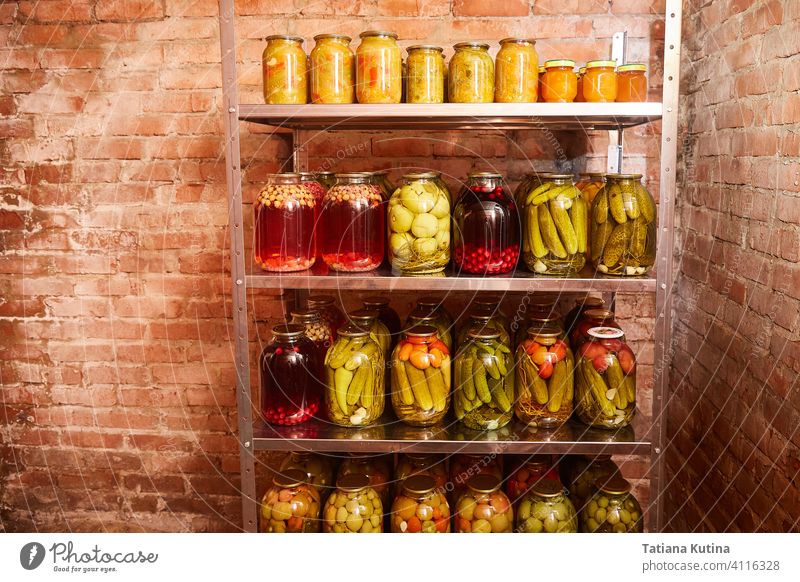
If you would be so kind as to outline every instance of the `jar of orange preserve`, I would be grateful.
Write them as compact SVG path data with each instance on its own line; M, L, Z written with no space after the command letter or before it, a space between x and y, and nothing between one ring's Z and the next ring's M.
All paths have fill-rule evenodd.
M647 90L646 65L638 63L622 65L617 69L618 91L616 101L621 102L643 102L647 100Z
M573 102L577 94L577 76L574 71L575 63L573 60L565 59L551 60L545 63L545 70L543 90L544 101L549 102Z
M582 84L582 90L585 101L590 102L612 102L616 100L618 91L617 75L615 70L616 62L611 60L588 61Z

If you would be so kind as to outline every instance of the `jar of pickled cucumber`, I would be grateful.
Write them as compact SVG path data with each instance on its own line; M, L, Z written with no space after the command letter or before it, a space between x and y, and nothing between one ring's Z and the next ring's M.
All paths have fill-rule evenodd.
M332 344L333 333L329 325L323 320L321 315L318 311L308 310L291 310L291 322L289 323L302 326L305 331L305 336L312 341L316 349L318 368L317 372L320 382L324 382L324 372L322 367L327 351Z
M299 37L283 35L273 35L267 37L267 44L262 57L262 67L264 83L264 96L266 104L307 104L307 57L302 47L303 39Z
M378 493L384 505L388 506L391 499L391 471L388 458L384 455L355 453L351 453L342 461L337 474L337 479L352 474L367 475L369 486Z
M449 64L448 95L449 101L455 103L482 103L494 101L494 86L495 80L494 63L488 51L490 45L480 42L471 41L454 44L455 53Z
M595 482L596 491L586 505L581 513L581 528L584 533L643 533L642 508L636 499L631 493L631 486L620 474L616 473L606 477L600 478Z
M329 418L335 425L356 427L367 426L378 420L384 410L384 377L385 371L383 354L379 345L370 336L370 332L353 325L348 325L338 331L338 337L328 352L325 361L326 383L326 402Z
M406 103L444 103L444 89L445 65L442 47L430 45L416 45L408 48L406 82Z
M568 472L566 482L570 497L577 511L582 512L584 506L592 496L595 491L595 481L599 478L608 476L619 472L619 468L612 460L610 455L598 455L593 457L589 456L580 456L575 459Z
M399 458L395 472L395 478L398 483L402 483L409 478L416 475L427 475L433 478L435 487L443 492L446 486L448 478L448 473L446 465L446 457L441 455L422 453L405 453Z
M502 305L505 295L496 293L481 293L474 297L472 301L472 305L479 309L490 309L498 322L510 333L511 329L511 323L507 315L503 310Z
M360 329L368 331L371 339L378 344L386 362L391 357L391 335L388 329L379 319L379 312L376 310L363 309L349 312L348 317L350 322Z
M647 101L647 88L646 65L639 63L633 63L619 66L617 70L618 90L616 102L643 102Z
M327 191L336 183L335 175L333 172L325 171L318 172L313 172L317 180Z
M573 330L586 311L590 310L603 309L605 302L602 297L589 295L584 295L575 299L574 307L570 310L564 318L564 329L567 336L571 338Z
M575 63L573 60L565 59L547 60L544 65L545 69L542 91L545 102L573 102L577 94L577 76L574 71Z
M616 101L618 89L617 76L615 68L617 63L612 60L597 60L588 62L582 84L582 92L586 102L612 102Z
M306 476L306 482L314 486L320 494L323 499L327 496L334 483L334 469L332 461L330 457L325 456L307 451L292 451L285 457L280 466L280 473L286 474L286 471L300 469Z
M383 533L383 505L380 497L373 488L369 486L369 479L364 474L349 474L337 478L336 490L329 496L324 508L322 529L323 533Z
M272 486L264 495L260 504L259 533L314 533L320 531L320 496L315 487L308 482L306 473L298 469L288 469L275 475Z
M367 31L360 34L361 42L356 52L356 95L359 103L400 103L402 96L402 57L395 33L380 31Z
M451 364L450 352L446 345L439 339L436 327L423 325L413 327L406 331L392 353L392 405L399 420L412 426L429 426L438 422L446 415L450 402Z
M391 533L450 533L450 509L445 495L437 486L435 480L428 474L418 474L407 478L403 481L402 492L395 497L391 510Z
M501 47L496 58L495 102L536 102L538 87L538 55L535 48L535 40L519 38L507 38L500 41Z
M338 329L344 322L344 316L341 311L336 305L335 297L324 295L314 295L307 298L306 303L308 311L318 311L324 324L331 328L333 337L335 337Z
M576 371L577 396L576 411L581 421L588 425L600 428L617 429L629 424L634 415L636 406L636 363L634 354L625 342L623 331L609 327L595 327L587 330L591 340L578 349Z
M515 506L536 485L543 480L550 480L560 484L560 480L557 471L553 465L552 458L548 455L533 455L520 464L518 468L513 472L506 482L506 490L509 498Z
M379 296L371 296L363 299L363 308L365 309L378 311L380 321L386 326L392 336L394 342L398 337L401 332L402 326L400 319L396 311L391 307L387 298Z
M480 305L476 306L473 302L473 306L468 314L466 322L462 326L457 335L457 345L461 346L465 344L469 331L474 328L481 329L485 328L497 331L500 335L500 342L505 345L512 345L510 335L503 324L501 319L492 308L486 305Z
M578 533L578 517L574 506L564 494L563 488L560 482L553 480L545 479L537 482L521 501L517 510L516 531L523 533Z
M454 405L456 417L468 428L475 430L495 430L508 424L512 417L512 404L514 400L514 363L510 347L501 343L499 333L492 329L472 329L468 334L468 341L459 351L456 357Z
M513 510L509 499L501 489L501 481L494 476L482 474L471 477L467 483L467 488L459 497L456 503L455 522L455 529L457 533L511 533L513 529Z
M389 258L392 268L403 273L420 274L442 272L450 260L450 196L431 178L426 174L406 174L402 179L400 187L396 189L389 200L388 221L388 236Z
M588 207L583 199L579 190L574 186L571 174L551 174L549 179L531 190L525 199L523 227L523 258L528 269L538 274L562 276L571 276L577 274L585 266L588 238L587 225Z
M584 310L577 319L574 325L570 338L572 347L576 350L584 343L591 340L588 331L594 327L612 327L617 329L621 329L616 321L614 312L607 309L597 308L593 308Z
M316 44L310 55L310 68L311 102L323 104L349 104L355 101L354 81L355 69L355 57L350 45L351 37L341 34L321 34L314 37Z

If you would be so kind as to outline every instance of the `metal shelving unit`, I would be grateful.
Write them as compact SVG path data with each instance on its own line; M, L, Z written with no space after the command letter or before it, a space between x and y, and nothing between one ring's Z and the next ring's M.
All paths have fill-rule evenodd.
M662 485L663 481L664 405L667 397L672 298L672 254L676 187L677 125L681 7L681 0L666 0L662 103L579 103L387 105L282 105L240 104L237 95L234 0L219 0L229 209L230 219L234 317L244 530L257 531L257 500L253 453L258 450L284 451L300 449L328 452L394 452L401 451L499 453L608 454L641 455L650 457L650 503L645 517L649 531L660 531L663 520ZM273 126L280 134L291 132L296 140L302 130L331 131L362 130L472 130L476 129L585 131L609 130L620 145L623 130L661 119L661 149L658 252L653 276L626 279L597 276L589 268L574 279L542 278L526 272L494 277L462 276L450 269L441 277L395 276L386 269L357 274L330 273L322 264L305 273L265 274L246 260L241 177L239 123L255 123ZM515 423L503 430L484 433L467 430L453 423L427 429L411 428L389 418L380 427L344 430L316 420L296 427L273 427L254 417L251 397L246 290L257 288L303 291L333 289L384 291L458 291L652 293L656 294L655 353L652 420L644 425L638 416L633 426L613 433L570 423L555 431L533 430ZM612 145L608 168L619 168L621 148ZM615 34L614 55L623 54L624 34ZM293 157L295 170L300 169L300 155L296 148Z

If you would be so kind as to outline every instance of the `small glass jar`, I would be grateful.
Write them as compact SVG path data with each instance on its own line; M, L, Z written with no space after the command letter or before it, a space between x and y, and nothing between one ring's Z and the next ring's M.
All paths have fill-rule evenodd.
M456 201L453 216L454 264L460 271L478 274L498 274L507 273L515 269L518 261L520 249L520 215L516 204L512 196L505 186L501 176L494 173L481 172L470 174Z
M586 68L586 72L583 78L582 91L584 98L586 102L616 102L618 90L617 75L615 70L616 62L611 60L588 61Z
M553 465L552 458L548 455L533 455L520 464L517 468L506 481L506 491L512 504L516 506L531 489L542 480L550 480L556 482L560 485L560 480L557 471Z
M402 98L402 57L395 33L380 31L367 31L360 34L361 42L356 52L356 95L359 103L377 103L381 104L400 103Z
M334 338L338 329L344 323L344 317L340 309L336 305L335 297L324 295L314 295L307 298L306 302L307 310L319 312L324 324L330 327Z
M421 274L442 272L450 260L450 198L428 174L408 174L402 177L401 186L395 190L389 201L388 222L388 238L389 258L392 268L402 273Z
M379 312L376 310L362 309L348 313L348 317L349 321L360 329L368 331L371 339L377 343L381 349L385 362L391 357L391 335L388 329L379 319Z
M575 305L567 314L564 318L564 329L567 337L572 337L572 332L578 321L587 310L603 309L605 302L602 297L586 295L575 299Z
M292 310L290 324L295 324L303 327L305 331L305 336L312 341L316 349L316 357L319 368L316 372L320 381L324 383L324 375L322 367L326 353L332 344L333 338L332 328L323 320L320 312L312 310Z
M416 475L428 475L434 479L434 486L441 491L444 491L448 478L448 473L446 465L446 457L441 455L422 453L405 453L399 457L395 473L395 478L398 483L402 483L407 479Z
M476 475L467 481L467 488L460 496L456 504L455 523L455 529L457 533L511 533L513 529L513 510L509 499L501 489L501 481L492 475Z
M327 190L334 186L336 181L335 173L327 171L320 172L313 172L318 182Z
M590 206L597 194L605 185L605 173L581 173L579 176L579 180L576 186L581 192L586 203Z
M320 531L320 497L315 487L307 482L307 475L302 470L294 469L289 469L275 475L272 487L266 492L261 501L260 506L259 533L315 533Z
M574 506L565 495L561 483L553 480L540 480L523 498L518 507L516 523L516 531L523 533L578 533L578 517Z
M585 309L579 316L574 324L570 338L571 345L576 351L584 343L591 340L588 331L594 327L612 327L617 329L621 329L616 321L614 312L607 309L599 308Z
M587 456L580 456L576 458L570 468L566 482L570 497L577 511L581 513L584 507L595 491L595 481L599 478L608 476L619 472L619 468L612 460L611 455L598 455L593 457Z
M330 457L325 456L307 451L292 451L285 457L280 466L280 473L285 474L290 470L300 469L306 476L307 482L316 487L322 498L327 496L334 483L334 471L333 464Z
M320 369L314 344L306 337L304 327L284 324L272 328L274 338L262 351L259 360L261 395L261 411L265 420L271 424L280 425L294 425L304 422L318 413L321 399L321 388L317 375Z
M575 64L574 60L564 59L545 61L545 71L543 85L543 93L544 101L549 102L573 102L577 94L577 76L574 70Z
M351 37L340 34L321 34L314 37L316 44L310 55L310 68L311 102L322 104L349 104L355 102L354 84L355 66L355 57L350 45Z
M495 80L494 63L488 51L490 45L480 42L462 42L454 45L455 53L449 64L448 95L449 101L455 103L485 103L494 101L494 86Z
M450 533L450 509L445 495L437 486L435 480L429 475L421 474L409 477L404 480L401 493L395 497L391 511L391 533Z
M500 41L501 47L496 58L495 102L536 102L538 87L538 57L534 40L519 38L507 38Z
M322 529L323 533L383 533L383 505L380 497L373 488L369 486L368 477L362 474L349 474L338 478L336 490L329 496L324 508Z
M267 179L267 184L259 193L254 204L254 254L256 263L264 270L282 272L289 272L306 270L314 264L317 252L315 231L316 213L316 202L313 194L301 181L300 174L270 174Z
M585 99L583 95L583 79L585 75L586 71L586 67L580 67L577 73L577 92L575 97L574 102L585 102Z
M406 61L407 70L406 85L406 103L444 103L444 89L445 65L442 47L430 45L416 45L408 48L408 55Z
M347 475L357 474L366 476L370 487L377 492L385 506L388 506L391 499L391 471L388 459L385 455L351 453L342 461L336 478L341 478Z
M642 508L636 499L631 493L631 486L618 472L608 477L598 479L595 483L596 491L584 508L581 514L581 523L582 531L586 533L643 533Z
M307 104L307 57L302 47L303 39L299 37L280 35L267 36L267 44L262 57L262 67L264 83L264 96L266 104Z
M406 323L406 327L411 327L417 325L429 325L436 328L438 337L445 345L451 353L453 350L453 335L454 325L452 317L447 312L443 305L443 299L438 297L424 297L419 299L416 306L407 319Z
M391 307L387 298L379 296L371 296L363 299L363 308L370 310L377 310L379 314L379 318L387 328L395 341L401 332L402 326L401 321L396 311Z
M622 65L617 68L618 91L616 101L619 102L643 102L647 101L648 84L646 74L646 65L638 63Z
M324 226L321 246L323 259L330 268L337 271L358 272L374 270L380 265L384 257L385 225L385 211L382 204L383 200L381 190L366 173L354 173L352 174L337 174L336 185L328 191L324 199L320 222Z
M591 259L599 273L622 276L636 276L645 274L655 263L657 228L657 211L654 199L641 182L642 174L608 174L606 186L597 193L591 208L592 230Z
M299 174L301 183L310 191L314 198L317 211L321 210L323 200L327 190L318 180L317 176L313 173L309 172L302 172Z
M453 488L451 496L452 500L457 500L462 492L466 490L467 483L474 475L490 475L502 482L503 478L503 455L493 454L458 454L453 457L450 463L449 478Z
M473 305L473 307L468 314L467 319L462 326L457 335L457 346L461 346L466 343L469 331L474 328L481 329L485 328L497 331L500 335L500 342L505 345L512 345L511 337L505 326L502 324L502 320L492 308L486 305Z

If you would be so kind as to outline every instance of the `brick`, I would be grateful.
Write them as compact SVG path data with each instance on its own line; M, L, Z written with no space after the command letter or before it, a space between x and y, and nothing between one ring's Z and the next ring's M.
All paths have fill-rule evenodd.
M483 0L453 0L453 13L456 17L469 16L467 17L486 16L502 16L506 17L515 16L527 16L529 13L529 2L526 0L506 0L502 2L487 2Z
M117 21L126 22L150 20L156 20L164 17L165 13L163 0L98 0L95 9L95 13L98 19L102 21Z

